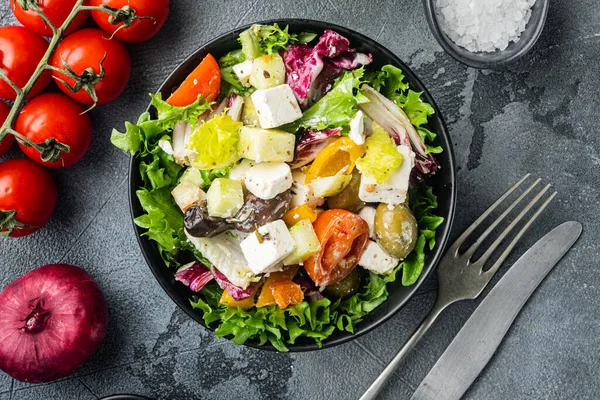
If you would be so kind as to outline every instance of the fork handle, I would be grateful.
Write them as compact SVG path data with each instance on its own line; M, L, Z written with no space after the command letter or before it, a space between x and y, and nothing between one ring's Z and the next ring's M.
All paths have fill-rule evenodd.
M414 332L404 345L398 352L377 378L359 399L362 400L375 400L399 366L406 358L409 353L416 345L429 329L440 314L449 304L441 304L438 297L438 300L429 313Z

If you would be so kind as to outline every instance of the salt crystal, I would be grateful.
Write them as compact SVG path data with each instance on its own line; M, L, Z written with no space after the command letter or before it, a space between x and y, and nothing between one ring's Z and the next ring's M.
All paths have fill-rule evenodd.
M490 52L506 49L512 41L517 43L531 16L531 9L536 0L437 0L436 6L438 18L440 25L449 38L458 45L472 52Z

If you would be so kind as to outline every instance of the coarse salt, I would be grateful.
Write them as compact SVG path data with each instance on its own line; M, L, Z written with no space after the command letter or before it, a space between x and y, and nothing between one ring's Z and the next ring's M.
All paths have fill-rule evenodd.
M458 45L472 52L492 52L498 50L505 50L511 42L517 42L525 28L531 16L531 9L536 0L437 0L436 11L440 25L443 30L450 39Z

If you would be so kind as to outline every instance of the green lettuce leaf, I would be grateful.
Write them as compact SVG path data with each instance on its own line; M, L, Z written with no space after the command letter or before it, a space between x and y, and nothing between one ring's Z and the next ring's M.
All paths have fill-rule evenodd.
M363 67L347 72L335 82L334 87L322 98L306 111L300 119L292 124L285 127L286 131L295 132L301 127L323 130L329 127L333 128L338 127L347 127L350 121L357 111L356 106L361 103L367 101L356 89L360 86L364 71Z

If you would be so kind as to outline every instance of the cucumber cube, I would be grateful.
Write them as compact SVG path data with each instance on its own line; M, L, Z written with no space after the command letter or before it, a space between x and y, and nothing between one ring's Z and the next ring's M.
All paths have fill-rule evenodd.
M244 125L255 126L259 126L259 120L257 112L253 102L251 96L249 96L244 99L244 103L242 113L242 121Z
M314 179L311 183L313 190L314 195L317 197L328 197L336 195L342 192L346 186L351 182L352 176L351 174L340 174L332 176Z
M242 158L245 158L259 162L289 162L293 161L295 148L295 135L279 130L269 130L244 126L240 129L239 154Z
M186 169L181 177L180 182L183 183L188 183L195 186L202 188L206 185L200 171L196 168L191 167Z
M244 203L244 197L242 185L240 181L224 178L218 178L214 180L207 193L207 206L209 215L215 217L228 218L232 217L238 213Z
M290 229L290 233L295 242L295 249L289 256L284 259L284 265L290 265L299 264L303 262L321 249L320 243L311 223L307 218L297 223Z
M250 84L259 90L271 88L285 83L286 73L286 69L282 58L277 54L273 54L271 55L265 55L254 59L251 74L249 80Z

